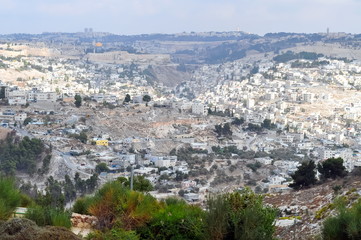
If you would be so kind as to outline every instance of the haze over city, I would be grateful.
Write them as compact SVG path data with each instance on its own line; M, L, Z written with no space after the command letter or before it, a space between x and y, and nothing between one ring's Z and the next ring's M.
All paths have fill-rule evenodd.
M196 31L194 32L213 31L232 31L239 30L259 34L264 34L268 32L325 32L328 26L332 32L344 32L355 33L359 32L358 24L361 20L361 0L245 0L228 0L224 1L216 0L136 0L132 1L120 0L106 0L102 1L88 0L73 0L55 1L33 0L29 1L19 0L0 0L0 19L3 23L0 28L0 34L19 33L66 32L80 32L86 27L92 28L96 31L109 32L117 34L170 33Z

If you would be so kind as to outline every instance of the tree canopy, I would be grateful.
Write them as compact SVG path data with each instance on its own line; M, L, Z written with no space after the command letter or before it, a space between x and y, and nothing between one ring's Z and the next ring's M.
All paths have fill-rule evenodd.
M30 138L26 136L22 139L21 139L15 135L15 132L10 132L7 136L5 140L0 140L0 171L6 175L14 175L15 171L21 171L29 174L33 174L36 172L38 163L42 162L43 155L41 154L45 151L45 147L43 143L40 139L34 138L30 139Z
M134 176L133 181L133 190L143 192L148 192L153 190L153 186L150 181L143 176L139 176L141 175L137 176ZM130 178L121 177L117 179L122 185L128 188L130 188Z
M75 103L74 101L75 106L79 108L80 107L82 103L82 99L80 95L76 94L78 95L75 95L74 100L75 98Z
M226 124L221 125L223 124L215 125L215 132L217 133L218 137L224 136L225 137L230 137L232 136L232 132L231 127L229 123L224 123Z
M343 177L347 175L345 167L343 165L343 159L339 157L340 158L330 158L325 161L321 163L317 164L317 169L320 173L321 174L321 178L324 179L332 178L334 179L338 177Z
M149 102L151 101L151 97L148 95L144 95L143 97L143 101L148 103Z
M124 102L130 102L131 100L131 96L128 94L127 93L124 99Z
M316 166L314 162L315 161L307 161L309 162L304 162L300 165L295 173L291 175L292 179L293 179L293 183L289 185L291 187L295 189L300 189L305 187L309 187L309 186L314 184L317 182L316 175Z

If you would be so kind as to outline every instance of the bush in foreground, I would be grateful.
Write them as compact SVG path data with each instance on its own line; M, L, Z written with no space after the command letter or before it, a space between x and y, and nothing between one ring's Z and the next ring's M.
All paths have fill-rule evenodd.
M17 207L21 206L21 202L27 202L22 200L27 199L28 199L20 193L20 191L15 187L15 183L13 179L5 177L0 177L0 220L7 220L14 212L16 208Z
M201 240L205 239L216 240L237 239L260 240L267 240L272 239L275 228L274 223L276 215L276 211L272 208L263 205L263 198L249 189L233 193L220 195L209 198L207 205L208 210L204 211L198 206L188 204L182 200L172 198L160 202L150 195L145 193L131 191L122 185L118 180L104 185L94 196L86 199L80 199L75 203L74 211L90 213L98 218L98 231L89 236L89 239L99 240L104 239L114 240L117 239L148 239L152 240L159 239L169 239L173 240L188 239Z
M358 202L350 208L346 208L346 203L341 199L336 200L337 211L337 215L333 217L329 217L324 221L322 231L322 239L327 240L336 240L341 239L346 240L361 239L361 202Z

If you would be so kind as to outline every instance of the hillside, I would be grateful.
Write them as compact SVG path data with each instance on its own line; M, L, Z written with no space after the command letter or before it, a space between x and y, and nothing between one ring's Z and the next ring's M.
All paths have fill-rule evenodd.
M348 200L350 204L358 200L361 195L361 190L360 186L361 180L361 176L349 176L342 179L338 179L314 186L308 189L297 191L293 191L283 194L267 194L265 198L266 203L278 208L282 209L281 214L282 216L278 223L279 226L276 232L280 239L294 239L294 235L298 239L302 240L311 239L320 233L322 223L328 216L332 216L334 213L332 205L335 199L340 196L344 196ZM340 189L336 191L339 187Z

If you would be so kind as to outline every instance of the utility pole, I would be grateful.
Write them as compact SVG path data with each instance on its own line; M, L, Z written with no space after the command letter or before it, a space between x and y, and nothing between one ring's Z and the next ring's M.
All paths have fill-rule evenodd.
M133 184L134 172L134 167L132 164L131 169L131 177L130 181L131 179L130 184L130 189L132 192L133 188Z

